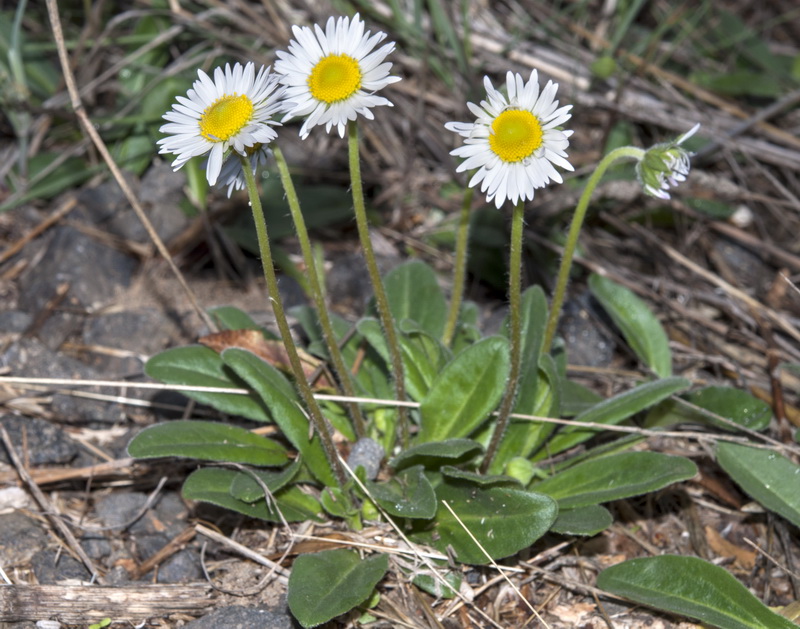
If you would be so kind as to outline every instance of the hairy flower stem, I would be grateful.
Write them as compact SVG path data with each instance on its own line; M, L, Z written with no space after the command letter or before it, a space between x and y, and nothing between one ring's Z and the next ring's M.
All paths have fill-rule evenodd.
M521 364L521 274L523 239L524 213L524 201L519 201L513 209L509 262L509 329L510 351L510 370L506 391L496 418L494 431L481 466L482 473L486 473L490 466L500 444L506 429L516 396Z
M345 396L352 398L356 397L351 374L343 358L327 309L318 271L310 240L295 188L285 159L280 149L273 144L273 150L282 184L285 191L307 271L310 291L315 305L318 319L334 370ZM362 438L366 436L365 422L358 404L350 401L347 405L357 437Z
M242 156L241 160L256 229L263 270L277 324L290 361L297 387L309 412L314 428L321 441L328 462L335 475L340 487L344 486L347 478L337 455L330 431L305 375L284 311L279 291L264 214L253 172L247 157Z
M624 146L612 151L602 159L588 180L576 207L567 237L552 299L543 342L542 352L546 354L550 351L556 332L562 309L570 274L573 258L584 219L588 208L592 193L605 173L612 164L621 159L632 159L639 162L644 157L645 151L636 147Z
M454 272L452 294L448 316L442 339L445 346L450 346L456 330L461 304L463 299L467 262L467 253L470 225L470 212L474 189L469 186L465 192L460 214L458 229L456 235Z
M388 301L369 235L369 229L364 200L360 166L358 135L358 129L355 121L348 121L348 132L349 163L353 203L358 231L373 289L379 316L386 338L389 351L397 401L406 401L402 355L394 320L390 310ZM403 449L409 446L409 431L407 409L400 405L397 410Z

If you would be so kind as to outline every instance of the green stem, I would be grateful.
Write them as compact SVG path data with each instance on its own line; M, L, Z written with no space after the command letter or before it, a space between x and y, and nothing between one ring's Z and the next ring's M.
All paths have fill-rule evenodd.
M342 488L347 478L338 458L328 426L305 375L282 304L269 241L267 226L253 172L247 157L241 156L242 165L253 214L262 261L262 265L270 299L282 340L287 352L298 389L309 412L315 430L319 437L329 464Z
M567 288L573 259L579 236L592 194L604 174L613 163L621 159L631 159L639 161L644 157L645 151L636 147L624 146L612 151L602 159L588 180L576 207L565 245L552 300L546 328L542 351L546 353L550 351L556 332Z
M351 374L343 358L327 309L314 254L297 195L283 152L274 144L273 150L282 184L285 191L306 267L310 291L315 304L319 323L332 361L335 373L345 395L351 398L356 397ZM358 404L350 401L347 405L358 439L366 436L365 422Z
M459 219L459 224L456 236L455 257L452 295L448 317L443 335L443 344L449 347L455 333L463 297L466 273L467 259L467 253L470 225L470 212L474 188L468 187L465 192Z
M386 338L390 356L397 401L405 401L406 397L402 356L394 320L390 310L388 301L369 235L369 228L365 208L359 158L358 129L355 121L348 121L348 138L349 162L353 202L358 231L373 289L379 316ZM409 433L407 409L401 405L397 410L403 449L409 446Z
M520 370L521 359L521 276L524 216L524 201L519 201L513 210L509 262L509 330L510 352L510 370L506 392L497 415L493 434L481 467L481 472L486 473L490 466L500 444L506 429L516 396Z

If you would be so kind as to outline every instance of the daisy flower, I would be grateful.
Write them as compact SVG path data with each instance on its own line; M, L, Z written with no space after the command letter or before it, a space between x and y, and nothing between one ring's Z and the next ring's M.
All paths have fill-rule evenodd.
M374 117L370 109L379 106L392 106L392 102L374 93L390 84L399 81L399 77L389 75L392 63L383 61L394 49L395 43L389 43L376 50L376 45L385 39L386 34L365 32L365 25L357 13L352 19L347 17L329 18L324 31L318 24L314 28L293 26L294 39L289 44L288 52L278 51L274 70L281 76L280 81L286 88L285 99L290 102L284 121L296 117L307 116L299 134L305 140L313 127L324 124L328 133L335 125L343 138L347 122L355 119L359 113L370 120Z
M178 155L172 165L175 171L181 168L190 158L207 154L206 176L210 185L214 185L219 177L225 156L229 149L245 156L248 147L269 144L278 135L270 126L280 124L270 118L282 110L281 98L284 90L278 88L277 77L263 66L256 75L254 63L250 62L245 66L238 64L215 68L213 81L203 70L198 70L198 77L186 97L178 96L173 108L162 117L169 122L159 129L168 136L159 140L160 152Z
M238 153L232 153L223 163L220 172L217 185L222 188L227 187L227 195L229 199L234 190L242 190L246 188L246 182L242 162ZM266 165L268 159L272 152L267 145L257 143L252 146L245 147L245 153L248 158L251 170L255 174L260 166Z
M481 192L486 193L488 202L494 201L498 209L507 198L514 203L533 199L535 189L545 187L551 180L560 183L564 181L553 165L572 171L573 167L567 160L568 139L574 132L557 129L571 118L571 105L559 108L555 96L559 86L550 80L540 94L537 71L533 70L527 83L519 73L508 72L506 77L507 97L495 89L487 76L483 79L488 98L479 105L468 103L469 110L477 117L474 123L448 122L444 127L466 138L463 145L450 153L466 159L457 167L457 172L478 168L469 183L470 188L481 182Z
M680 146L683 142L694 135L700 127L699 123L673 142L656 145L647 151L644 156L636 165L637 176L646 193L657 198L665 200L670 199L669 189L686 180L690 170L690 159L692 154Z

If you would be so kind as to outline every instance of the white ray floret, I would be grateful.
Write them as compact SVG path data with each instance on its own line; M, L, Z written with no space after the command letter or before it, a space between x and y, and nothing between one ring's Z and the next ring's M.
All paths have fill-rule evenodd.
M238 64L215 68L213 81L203 70L198 70L198 78L185 97L179 95L171 110L163 116L168 122L159 129L168 135L159 140L160 153L171 153L177 155L172 167L177 171L192 157L207 155L206 175L210 185L214 185L218 180L225 156L231 150L241 155L247 155L247 149L258 144L268 145L277 135L272 126L281 124L272 118L282 110L283 89L279 86L276 75L271 73L269 67L262 67L256 74L253 62L244 65Z
M469 182L470 187L481 184L481 192L499 208L507 198L514 203L533 199L535 189L544 187L551 181L562 183L562 178L554 165L570 171L574 170L567 158L568 139L574 132L558 128L571 118L570 105L559 108L555 96L559 86L551 81L540 91L537 73L534 69L526 83L520 74L508 72L506 78L507 96L495 89L488 77L483 78L487 96L479 105L467 103L469 109L477 117L473 123L447 122L446 128L464 137L464 145L452 151L452 155L464 158L457 171L478 169Z
M306 117L299 134L305 139L313 127L324 125L327 133L334 127L343 138L347 123L361 115L368 119L373 119L371 108L379 106L393 106L391 102L375 92L401 79L390 74L392 64L384 60L394 49L395 43L388 43L375 50L376 45L385 39L386 34L365 32L365 25L357 13L352 19L347 17L329 18L324 31L318 24L314 28L293 26L294 39L289 43L288 52L278 50L275 70L281 77L280 81L286 88L287 114L284 121L297 117Z

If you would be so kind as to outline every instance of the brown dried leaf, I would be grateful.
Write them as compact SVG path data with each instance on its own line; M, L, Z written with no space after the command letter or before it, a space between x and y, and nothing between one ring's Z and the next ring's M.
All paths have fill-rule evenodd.
M292 371L288 354L282 342L277 340L267 340L259 330L228 330L207 335L199 338L198 342L219 353L230 347L236 347L249 351L276 368L291 375ZM299 348L298 352L306 379L310 379L315 372L323 362ZM312 384L315 390L333 390L333 386L324 371Z
M734 558L736 564L743 569L752 569L755 563L756 555L755 551L742 548L722 537L719 532L710 526L705 526L705 532L709 545L716 554L722 557L729 557Z

